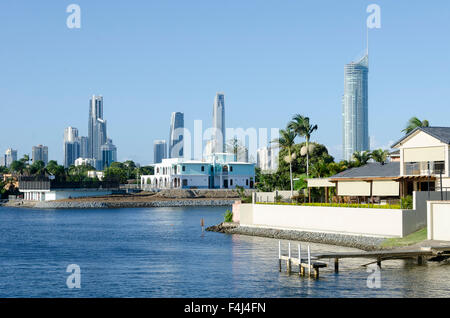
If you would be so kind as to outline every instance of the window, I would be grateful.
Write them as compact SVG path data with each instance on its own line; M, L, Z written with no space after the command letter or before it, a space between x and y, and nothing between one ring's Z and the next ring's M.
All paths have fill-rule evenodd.
M183 179L182 181L182 185L185 186L189 185L188 184L188 180L187 179Z
M248 178L247 180L246 178L246 186L248 186L249 182Z
M234 185L233 184L233 179L230 179L230 186Z
M202 172L205 171L205 167L203 166L201 166L201 170Z
M183 166L182 167L182 171L185 171L185 168L187 167Z
M234 171L233 170L233 166L230 166L230 172Z
M434 162L434 168L435 174L440 174L442 172L444 175L445 171L445 162L443 161L438 161Z

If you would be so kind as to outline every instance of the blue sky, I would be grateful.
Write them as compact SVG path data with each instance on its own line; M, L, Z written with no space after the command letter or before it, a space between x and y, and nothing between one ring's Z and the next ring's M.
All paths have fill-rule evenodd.
M88 101L92 94L104 95L104 116L108 122L108 134L118 146L118 160L132 159L144 165L153 161L153 139L168 139L170 114L173 110L185 112L185 126L191 130L195 119L203 120L205 127L211 123L213 99L217 91L225 91L226 127L259 128L284 127L294 113L308 115L320 127L311 139L327 146L331 154L341 159L342 127L341 120L344 65L357 58L364 52L365 40L366 7L373 2L381 7L381 29L370 30L369 133L375 147L385 147L400 137L407 120L414 115L427 119L435 126L448 126L450 111L450 40L450 2L446 0L425 1L299 0L229 0L113 1L87 0L31 1L5 0L0 3L1 71L0 83L1 153L10 146L19 150L19 156L31 152L31 146L39 144L49 145L49 158L63 160L63 129L70 125L78 128L83 135L87 135ZM81 29L68 29L66 25L66 8L71 2L81 6Z

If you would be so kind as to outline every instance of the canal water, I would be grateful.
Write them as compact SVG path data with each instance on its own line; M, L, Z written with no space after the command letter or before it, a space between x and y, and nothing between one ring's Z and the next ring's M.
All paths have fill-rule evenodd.
M434 263L419 267L408 261L394 261L384 262L380 275L361 266L371 260L345 260L340 262L340 274L334 274L332 266L321 271L320 280L314 280L278 272L278 241L273 239L206 232L202 234L200 224L203 217L207 226L221 222L226 208L161 208L70 210L46 210L18 209L2 207L0 213L0 297L450 297L450 263ZM66 281L69 274L66 270L71 263L80 267L81 288L67 288ZM352 249L320 244L310 244L312 252L333 251L348 251ZM292 242L293 251L296 256L296 242ZM282 241L285 251L288 242Z

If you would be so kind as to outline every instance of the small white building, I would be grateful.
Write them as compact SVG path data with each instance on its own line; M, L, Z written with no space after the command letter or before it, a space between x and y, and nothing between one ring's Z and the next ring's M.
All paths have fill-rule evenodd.
M234 161L234 154L215 154L210 156L205 160L185 160L181 158L162 159L162 163L154 165L154 175L145 175L141 176L141 188L146 189L232 189L238 186L249 189L254 187L255 175L255 168L253 163L239 162Z
M119 184L110 182L59 182L56 180L51 180L47 177L19 177L19 189L24 195L24 200L31 201L48 201L84 197L89 197L109 195L119 188Z

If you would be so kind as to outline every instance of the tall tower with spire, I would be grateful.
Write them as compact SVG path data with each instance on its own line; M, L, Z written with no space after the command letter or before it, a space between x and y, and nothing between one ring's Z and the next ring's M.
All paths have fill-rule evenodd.
M368 44L366 52L362 58L355 62L345 65L344 72L344 82L343 109L342 113L343 121L343 160L351 160L354 152L365 151L370 149L368 128L368 79L369 65Z

